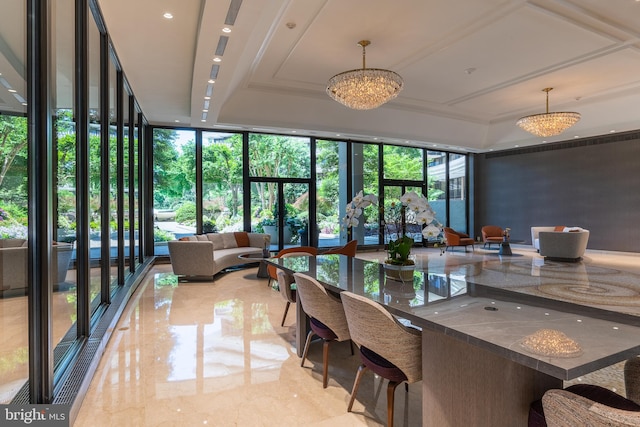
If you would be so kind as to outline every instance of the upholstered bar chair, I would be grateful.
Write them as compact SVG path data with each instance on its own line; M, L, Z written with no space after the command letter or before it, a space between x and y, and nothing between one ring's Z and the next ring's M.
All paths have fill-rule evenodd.
M313 336L319 336L323 341L323 388L327 388L328 378L329 346L331 342L336 341L340 342L350 340L349 330L341 300L328 292L317 280L305 274L295 273L294 278L297 288L297 295L304 311L310 318L311 329L307 336L302 357L301 366L304 366L310 344Z
M487 225L482 227L481 232L483 240L483 248L486 248L487 245L489 245L489 249L491 248L491 244L495 244L500 245L503 240L503 230L501 227L493 225Z
M615 426L640 426L640 357L635 357L625 362L624 371L625 386L627 398L601 386L589 384L578 384L562 389L554 389L546 391L541 400L533 403L530 408L528 426L532 427Z
M340 254L352 257L356 256L358 241L356 240L352 240L345 244L344 246L327 250L321 254Z
M284 249L279 252L274 258L279 258L287 254L296 252L300 252L299 256L300 255L310 255L314 256L317 255L317 248L309 246L298 246ZM267 270L268 275L267 286L271 285L272 281L277 281L277 267L272 265L268 265Z
M277 273L277 277L279 289L280 293L285 300L286 304L284 312L281 323L281 327L283 327L291 303L296 303L296 289L293 288L294 280L293 276L291 274L287 273L280 269L278 269Z
M340 294L344 308L350 335L353 341L359 347L362 363L358 369L348 406L350 413L363 375L368 369L389 381L387 388L387 426L393 427L394 409L394 396L396 387L403 382L412 383L422 380L422 333L417 329L405 326L378 303L350 292L345 291Z

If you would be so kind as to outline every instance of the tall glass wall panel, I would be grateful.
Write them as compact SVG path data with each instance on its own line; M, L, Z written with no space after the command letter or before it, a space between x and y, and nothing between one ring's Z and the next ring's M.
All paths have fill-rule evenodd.
M380 192L379 181L379 175L380 167L379 154L380 146L375 144L352 143L352 185L351 192L353 196L362 190L364 194L374 194L379 196ZM376 245L382 243L382 234L379 225L379 221L380 217L378 208L374 206L369 206L364 211L362 215L359 219L359 225L351 230L353 240L357 239L360 245Z
M101 256L102 252L101 229L103 220L101 211L102 183L102 146L101 135L102 129L100 104L101 62L101 39L100 32L94 20L89 18L88 32L89 36L89 58L88 62L89 68L88 74L89 80L89 181L90 225L90 279L89 288L91 311L95 310L100 302L101 280ZM110 126L107 122L104 126Z
M123 245L125 261L125 275L130 272L129 265L130 267L132 256L132 249L130 245L130 234L132 230L131 224L133 220L131 217L129 208L130 204L130 191L132 191L130 180L130 160L132 138L131 137L131 125L129 113L130 105L130 95L126 87L123 86L122 91L123 106L122 110L124 127L122 128L123 142L122 151L123 157L118 159L119 166L122 170L124 185L123 191L117 195L122 198L121 202L122 206L123 221L118 223L118 227L123 231L124 242L118 242L118 245Z
M155 251L156 255L168 254L167 241L196 233L196 219L195 164L196 160L195 141L195 131L177 130L156 128L153 132L153 210Z
M451 227L458 231L467 232L467 194L466 181L467 157L459 154L449 153L449 198L450 220Z
M309 139L277 135L249 134L249 151L248 167L251 180L251 201L252 205L251 218L252 230L271 234L272 250L299 244L300 232L308 221L309 189L311 173L310 167L311 157ZM306 192L299 192L300 187L294 185L283 187L285 183L294 184L306 184Z
M0 151L0 161L7 162L8 167L0 177L0 244L3 248L0 258L0 322L4 325L0 330L0 389L0 404L8 404L28 378L28 319L27 294L27 250L26 245L28 220L27 201L27 121L26 117L1 114L0 119L0 139L5 141ZM14 20L25 19L14 15ZM5 17L0 13L0 21ZM0 27L0 33L6 27ZM4 3L0 8L4 10Z
M57 167L54 174L56 181L54 206L57 210L51 214L58 221L52 244L53 294L52 328L54 345L58 344L70 329L74 337L77 317L77 276L72 257L76 240L76 221L78 210L76 203L76 171L78 164L76 153L77 138L75 122L77 115L74 111L74 63L74 28L73 21L75 6L74 0L61 0L55 2L52 9L53 57L53 72L55 76L55 82L53 86L54 124L52 139L54 150L57 154Z
M139 154L139 134L138 113L136 112L132 118L131 122L133 127L132 131L133 135L132 148L133 164L131 180L131 184L134 191L131 193L133 197L132 209L133 213L133 218L131 218L132 230L134 236L133 240L134 244L133 257L133 261L135 265L140 265L140 259L139 245L140 239L140 217L139 212L140 206L139 199L141 192L139 178L140 161Z
M222 232L243 230L243 217L244 213L243 198L243 145L242 134L237 134L218 132L202 132L202 179L203 233L216 231Z
M341 216L344 216L347 200L347 185L346 174L347 170L346 143L334 141L317 140L316 145L316 213L317 225L315 229L317 233L319 247L343 245L348 241L345 233L341 233ZM310 239L308 235L314 227L305 227L303 238ZM336 240L339 235L341 240Z
M14 246L9 250L3 249L0 258L0 334L0 404L9 404L28 378L28 330L27 283L27 248L23 246L27 238L28 211L27 162L28 150L26 108L27 99L26 74L26 3L22 0L8 0L0 2L0 38L3 42L0 46L0 103L2 111L0 115L0 140L4 142L0 147L0 162L3 166L0 176L0 244L3 248Z
M447 225L447 206L446 199L447 191L446 178L447 152L431 151L427 151L427 198L436 215L437 220L442 224Z
M117 287L118 268L117 247L117 193L118 186L117 183L118 165L117 152L118 139L117 108L118 92L117 75L118 71L116 65L115 58L110 54L109 70L108 75L110 120L109 141L109 222L109 231L110 273L110 292L112 293Z

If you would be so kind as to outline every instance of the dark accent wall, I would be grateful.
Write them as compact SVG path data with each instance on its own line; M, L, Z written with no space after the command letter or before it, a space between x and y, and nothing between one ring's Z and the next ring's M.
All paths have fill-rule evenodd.
M588 249L633 252L640 252L640 131L631 132L543 145L533 147L476 155L475 185L475 234L479 236L482 225L497 225L511 228L512 239L531 243L530 226L580 226L590 231Z

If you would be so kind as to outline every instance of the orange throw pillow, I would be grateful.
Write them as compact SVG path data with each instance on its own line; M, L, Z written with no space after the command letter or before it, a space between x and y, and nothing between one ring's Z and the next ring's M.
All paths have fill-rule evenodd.
M187 241L191 240L187 237L182 237L177 240L181 241Z
M554 231L558 232L562 232L564 230L565 226L555 226Z
M234 236L238 247L247 247L251 244L250 243L249 237L247 232L234 232Z

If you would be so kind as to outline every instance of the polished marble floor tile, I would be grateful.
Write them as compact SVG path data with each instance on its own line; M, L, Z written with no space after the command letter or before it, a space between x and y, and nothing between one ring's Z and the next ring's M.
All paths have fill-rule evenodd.
M291 307L284 327L279 327L285 304L280 294L264 286L264 279L255 278L256 268L234 271L222 275L213 282L179 282L170 272L170 265L155 266L134 296L111 339L74 425L79 426L172 426L176 425L247 426L290 426L383 425L386 419L386 382L368 374L363 381L352 413L347 413L346 408L359 361L358 355L352 356L348 342L331 344L328 389L322 389L322 355L320 342L312 344L307 361L302 368L293 346L294 340L295 305ZM396 392L397 426L420 425L421 416L421 383L411 384L408 395L401 386Z

